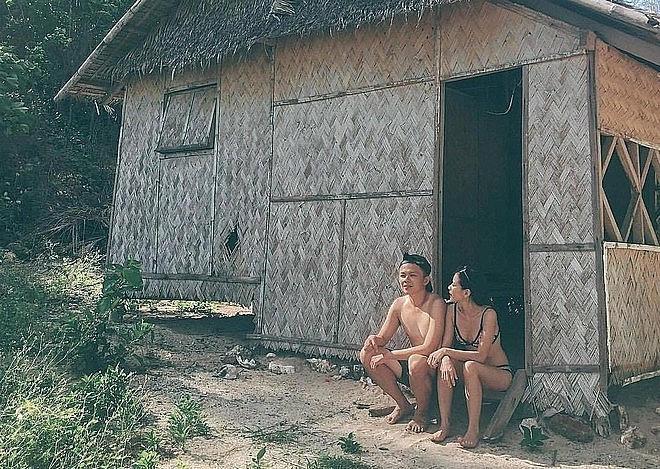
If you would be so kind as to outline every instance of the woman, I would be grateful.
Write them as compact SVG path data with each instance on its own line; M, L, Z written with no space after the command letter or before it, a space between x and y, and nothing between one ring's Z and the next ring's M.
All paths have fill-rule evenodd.
M450 417L453 389L459 379L464 383L468 414L468 428L463 437L458 438L459 444L465 448L473 448L477 446L480 434L479 425L483 390L505 391L510 385L514 374L500 341L500 334L496 311L488 304L487 299L479 296L482 292L479 287L477 273L466 265L455 272L451 283L448 287L450 305L447 312L442 347L429 355L428 362L430 366L438 368L438 396L440 411L440 429L429 438L434 442L441 442L445 440L450 429Z

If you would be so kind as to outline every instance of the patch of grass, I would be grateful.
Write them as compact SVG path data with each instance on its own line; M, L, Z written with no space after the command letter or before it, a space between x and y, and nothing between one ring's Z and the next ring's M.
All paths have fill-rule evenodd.
M28 349L22 349L9 361L6 356L0 368L0 459L7 468L45 468L62 469L66 468L97 469L122 467L131 459L131 449L128 444L129 438L142 424L144 412L136 390L130 384L132 376L118 369L113 369L88 377L85 381L71 382L52 355L45 354L33 356Z
M266 448L264 445L261 449L256 456L252 457L251 462L246 465L246 469L266 469L270 466L267 461L263 460L266 452Z
M366 464L360 461L344 456L322 456L315 460L307 463L306 469L377 469L374 467Z
M280 422L270 427L263 428L244 428L242 431L247 437L255 441L266 443L287 444L297 442L302 431L298 424L288 424L285 422Z

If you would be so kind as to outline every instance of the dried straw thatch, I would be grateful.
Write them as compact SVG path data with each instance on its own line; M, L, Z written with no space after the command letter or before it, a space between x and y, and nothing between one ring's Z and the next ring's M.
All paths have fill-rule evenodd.
M458 0L326 0L322 1L300 0L257 0L239 1L183 0L167 21L161 24L138 46L106 71L114 77L122 77L134 73L145 74L166 69L172 71L193 66L205 66L218 61L223 57L282 36L307 34L313 31L333 32L367 23L389 22L396 15L415 12L414 18L435 5L451 3Z

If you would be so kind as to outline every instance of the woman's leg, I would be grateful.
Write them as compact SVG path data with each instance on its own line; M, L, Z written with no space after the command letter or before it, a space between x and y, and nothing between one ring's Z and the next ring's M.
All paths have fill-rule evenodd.
M490 389L498 391L503 391L507 389L511 383L511 375L508 371L481 363L473 361L467 361L464 365L464 381L468 415L468 427L464 436L458 439L459 444L466 448L473 448L477 446L480 432L479 423L482 403L483 389Z
M439 443L445 440L449 433L451 422L451 411L454 387L449 383L441 379L440 373L438 373L437 380L437 387L440 416L440 429L430 436L431 441ZM463 363L455 360L452 360L460 381L462 374L462 369Z

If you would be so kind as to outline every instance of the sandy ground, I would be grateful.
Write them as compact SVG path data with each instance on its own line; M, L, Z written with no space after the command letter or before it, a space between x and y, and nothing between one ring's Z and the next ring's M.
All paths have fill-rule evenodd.
M405 423L389 425L381 418L369 417L368 407L389 406L391 401L376 388L355 379L338 377L338 368L328 372L315 371L310 366L307 357L278 353L276 358L266 359L267 350L257 348L253 357L258 365L255 369L240 368L237 379L223 379L218 372L225 362L230 362L237 345L254 347L235 331L243 326L204 319L168 320L155 321L155 341L143 351L149 362L149 371L138 376L144 387L149 409L164 434L167 418L177 400L186 393L201 402L212 435L193 438L182 452L179 448L159 464L159 468L208 468L245 469L262 447L267 446L263 461L272 469L305 467L321 455L339 456L343 454L337 441L352 432L364 451L355 457L371 467L381 469L408 468L431 469L564 467L569 468L660 468L660 436L650 430L660 427L660 415L655 411L660 405L660 379L653 380L629 386L617 398L627 409L631 425L636 425L648 440L642 448L630 449L620 443L620 434L614 433L608 438L596 437L592 443L575 443L553 433L540 450L532 452L520 448L521 434L517 426L522 418L532 416L529 410L518 409L502 438L498 443L482 443L474 450L465 450L456 443L456 436L465 429L464 402L456 402L454 434L442 445L428 441L428 434L410 434L405 432ZM295 372L291 374L275 374L267 369L270 361L278 364L293 365ZM260 433L271 437L287 435L291 442L264 443L255 436ZM485 407L482 422L488 417L493 410Z

